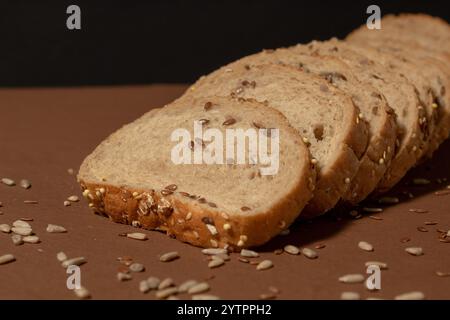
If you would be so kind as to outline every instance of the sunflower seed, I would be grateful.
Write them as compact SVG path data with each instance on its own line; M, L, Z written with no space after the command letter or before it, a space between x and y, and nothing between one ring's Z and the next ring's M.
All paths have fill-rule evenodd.
M91 297L91 295L89 291L85 288L83 287L79 287L81 288L75 289L73 290L75 295L80 299L87 299Z
M135 272L143 272L145 270L145 266L143 264L139 263L134 263L129 266L130 271Z
M179 258L180 257L178 252L174 251L173 252L169 252L164 254L160 256L159 260L162 262L169 262Z
M341 300L360 300L360 294L356 292L342 292L341 295Z
M368 267L372 265L376 265L377 266L381 269L386 269L388 268L387 263L376 261L369 261L365 263L365 266Z
M188 280L184 282L178 287L178 291L179 293L183 293L187 292L191 287L199 283L195 280Z
M318 256L317 252L309 248L303 248L301 251L301 253L305 256L310 259L314 259L318 258Z
M346 275L339 277L338 281L345 283L362 283L364 280L364 276L361 274L347 274L349 275Z
M74 195L70 196L67 198L68 201L73 202L78 202L79 200L78 196Z
M421 300L425 299L425 295L421 292L417 291L412 291L414 292L410 292L398 295L393 299L397 300Z
M256 267L257 268L255 269L260 271L269 269L273 267L273 262L270 260L263 260L263 261L259 263Z
M64 206L66 206L66 207L71 205L71 202L67 200L63 202Z
M160 279L156 277L152 277L154 276L150 277L146 280L149 286L150 290L157 289L160 283Z
M172 278L167 278L163 280L159 283L158 288L158 290L162 290L167 288L170 287L174 286L174 282Z
M58 252L56 256L57 260L61 262L62 262L68 259L67 255L63 252Z
M450 276L450 272L448 272L436 271L436 275L440 277L448 277Z
M256 252L252 250L244 249L242 249L240 253L240 254L242 257L253 258L259 257L259 254Z
M202 250L202 253L206 255L212 255L223 254L227 254L227 250L226 249L218 248L207 248Z
M419 256L423 255L423 249L420 247L409 247L405 249L406 252L410 254L415 256Z
M68 259L62 262L62 267L65 268L69 267L70 265L74 265L79 266L87 262L87 260L83 257L78 257L74 258Z
M56 225L52 224L48 224L46 231L50 233L64 233L68 231L63 227L58 225Z
M300 253L300 249L297 247L293 245L287 245L284 247L284 251L292 255L298 255Z
M1 182L4 184L8 186L13 186L15 185L15 181L11 179L7 178L3 178L2 177Z
M383 211L383 209L381 208L368 207L364 207L363 210L364 211L370 213L378 213Z
M24 236L22 239L24 243L36 244L40 242L40 241L39 237L35 236Z
M127 281L132 279L132 278L131 274L128 274L123 272L119 272L118 274L117 272L117 279L120 281Z
M11 254L6 254L1 256L0 257L0 265L8 263L15 261L15 257Z
M139 291L142 293L148 293L146 292L150 291L150 287L147 281L148 280L143 280L139 282Z
M413 180L413 184L416 185L425 185L430 184L431 181L427 179L421 178L416 178L414 179Z
M0 224L0 231L6 233L10 233L11 231L11 227L7 224Z
M208 263L208 267L211 268L215 268L223 265L224 264L224 260L218 257L214 256L213 255L213 259Z
M31 182L25 179L22 179L20 182L20 186L25 189L29 189L31 186Z
M16 227L23 228L27 228L31 229L31 225L28 223L24 221L20 220L17 220L13 222L13 226Z
M142 233L137 233L138 232L134 233L128 233L125 235L129 238L137 240L147 240L148 238L146 234Z
M168 288L157 291L155 295L157 299L164 299L177 293L178 293L178 289L175 287L172 287Z
M374 251L374 250L373 246L369 243L364 241L360 241L358 244L358 247L363 250L366 251L370 252Z
M17 234L13 234L11 237L11 239L14 245L22 245L23 243L22 236Z
M219 300L221 299L217 296L208 294L197 294L199 295L194 295L192 296L192 300Z
M14 233L23 236L28 236L32 234L33 233L31 228L17 227L12 227L11 230Z
M210 288L209 284L205 282L201 282L189 288L188 291L189 294L196 294L205 292L209 290Z
M378 203L383 204L395 204L399 203L399 198L395 197L383 197L379 199L378 198Z

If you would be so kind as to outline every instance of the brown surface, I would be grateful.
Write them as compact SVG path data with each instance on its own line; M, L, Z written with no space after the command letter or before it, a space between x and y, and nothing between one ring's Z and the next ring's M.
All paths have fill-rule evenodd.
M162 233L145 231L150 239L142 242L117 236L122 232L136 231L132 227L111 223L106 219L92 214L83 201L64 208L63 201L71 194L82 195L74 177L67 173L68 168L77 169L83 158L106 136L121 125L133 120L153 106L160 106L182 93L185 86L150 86L144 87L81 89L20 89L0 90L0 177L10 177L18 182L22 178L30 179L33 185L30 190L0 184L0 200L3 204L0 222L10 224L19 217L33 217L32 227L43 242L39 244L27 244L17 247L13 245L8 234L0 233L0 254L13 253L18 261L0 266L0 299L26 298L53 298L70 299L75 296L65 286L67 276L55 256L58 251L63 250L71 257L83 255L89 262L82 266L82 282L97 299L139 298L152 299L154 294L142 295L137 288L140 280L152 275L162 278L171 277L178 283L189 278L201 280L216 275L210 282L213 293L223 298L254 299L274 285L281 290L280 299L337 299L342 291L358 291L364 298L370 296L389 298L401 293L416 290L423 291L428 298L450 299L450 278L436 277L435 270L450 272L450 243L439 242L436 229L448 230L450 226L450 195L436 196L433 191L445 189L450 182L437 183L435 179L447 177L449 173L450 143L443 145L433 159L413 171L392 194L401 196L402 202L388 208L382 213L374 214L384 220L372 220L367 213L363 218L355 220L345 218L339 221L328 216L313 222L296 225L288 236L281 236L259 250L263 258L273 259L275 268L265 271L256 271L254 266L238 262L236 253L224 267L208 270L206 258L199 249L169 238ZM380 260L389 263L389 269L382 272L382 289L376 293L369 292L360 284L342 284L337 281L339 276L350 273L365 273L364 262L371 260ZM136 261L144 263L147 270L127 282L117 282L118 256L131 256ZM271 251L288 244L313 247L318 243L326 243L326 248L318 250L319 258L311 261L303 256L275 255ZM181 254L181 259L168 263L159 262L158 254L177 249ZM48 223L60 224L68 229L68 234L51 234L44 232ZM434 181L428 186L405 186L414 177L425 177ZM422 246L425 254L419 257L410 256L403 249L409 246ZM374 244L375 252L364 252L356 246L361 239ZM429 232L419 232L416 227L423 226L425 221L437 221L437 225L425 226ZM408 208L426 208L430 213L411 213ZM411 191L416 198L409 200L401 193L405 190ZM23 200L39 200L38 205L25 205ZM403 237L411 238L410 243L400 243Z

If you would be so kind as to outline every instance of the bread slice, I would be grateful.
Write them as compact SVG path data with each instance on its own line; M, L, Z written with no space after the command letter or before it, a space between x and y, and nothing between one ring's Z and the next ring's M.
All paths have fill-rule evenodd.
M188 91L188 95L201 96L205 95L234 96L254 99L280 111L286 116L293 127L308 141L313 158L317 161L318 173L317 182L313 197L301 215L307 218L321 214L334 207L342 195L346 193L352 179L358 171L359 159L366 149L367 143L367 127L365 122L359 118L360 111L353 103L349 97L320 77L286 66L276 65L259 65L250 67L245 59L226 66L201 79Z
M270 63L286 65L298 68L306 72L320 76L326 80L332 85L350 96L355 105L359 108L364 118L368 123L369 135L368 147L360 160L360 167L351 182L348 191L342 196L342 200L353 205L365 199L376 187L383 176L394 154L396 135L395 113L388 105L384 97L379 91L369 84L360 82L353 74L348 65L341 60L330 56L324 57L295 53L288 48L282 48L275 50L265 50L259 53L241 59L241 63L251 66Z
M310 153L302 139L280 112L256 102L239 100L226 97L208 97L197 99L184 98L161 109L153 110L114 133L99 145L82 163L78 176L83 192L95 212L108 217L113 221L149 229L161 230L178 239L201 247L247 247L263 244L286 228L293 222L312 195L315 179L315 171L311 165ZM262 162L261 154L251 154L248 147L241 165L220 146L220 140L234 148L238 148L237 139L220 139L215 135L194 137L194 121L199 121L205 135L213 128L224 136L233 129L249 130L258 134L258 152L263 152L260 146L267 145L271 156L279 155L278 170L269 175L267 162ZM184 148L186 158L194 162L197 152L206 158L197 164L173 163L184 153L173 148L177 145ZM190 135L184 140L173 134L182 130ZM205 163L207 155L222 157L214 162ZM263 128L279 129L278 135L275 131ZM275 147L278 139L279 153Z
M322 42L314 41L306 45L298 45L290 49L299 54L306 53L316 55L337 57L346 62L351 69L354 75L361 81L372 85L381 92L385 96L390 107L395 110L398 130L397 134L396 149L396 154L387 170L385 175L378 185L377 190L383 192L389 189L393 186L405 175L408 170L416 164L423 152L424 144L424 133L420 121L423 111L414 88L409 81L386 68L381 64L357 52L348 44L344 42L333 39L328 41Z

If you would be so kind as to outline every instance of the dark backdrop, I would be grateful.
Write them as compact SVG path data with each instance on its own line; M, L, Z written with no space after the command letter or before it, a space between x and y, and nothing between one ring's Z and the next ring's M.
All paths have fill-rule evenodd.
M67 1L63 0L53 1L10 1L0 0L0 86L80 85L167 82L191 82L201 75L237 58L263 49L290 45L315 39L325 39L333 36L342 37L354 28L365 22L367 5L378 4L383 13L422 12L440 16L449 21L449 1L430 0L342 1L311 0L307 1L252 1L218 0L190 1L172 0L140 1ZM71 4L80 5L82 13L82 28L79 32L66 29L66 7Z

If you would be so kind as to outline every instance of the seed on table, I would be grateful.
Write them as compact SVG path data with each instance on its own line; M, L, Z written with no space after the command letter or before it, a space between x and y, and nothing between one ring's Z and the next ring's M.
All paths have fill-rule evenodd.
M450 272L448 272L436 271L436 275L440 277L448 277L450 276Z
M24 202L23 200L24 204L38 204L38 201L36 200L24 200Z
M192 300L219 300L221 299L217 296L208 294L197 294L192 296Z
M0 224L0 231L6 233L10 233L11 231L11 227L7 224Z
M341 295L341 300L360 300L360 294L356 292L342 292Z
M362 283L364 280L364 276L361 274L349 274L339 277L338 281L345 283Z
M139 263L134 263L129 266L130 271L135 272L143 272L145 270L145 266L143 264Z
M409 212L418 213L428 213L429 211L425 209L422 209L413 208L409 209Z
M373 246L369 243L365 241L361 241L358 243L358 247L363 250L366 251L370 252L374 251L374 250Z
M123 273L124 272L121 272L117 273L117 279L120 281L124 281L131 280L132 278L131 274Z
M238 261L245 263L249 263L250 261L248 259L242 258L238 258Z
M229 261L230 260L230 256L227 254L218 254L210 257L215 258L220 258L225 261Z
M73 290L75 295L80 299L87 299L91 297L91 295L89 291L85 288L83 287L79 287L81 288L75 289Z
M79 266L87 262L86 258L82 257L78 257L74 258L68 259L62 262L62 267L66 268L70 266L70 265L74 265Z
M65 202L64 200L64 204L63 202L64 206L66 206L66 207L71 205L71 202L67 200Z
M178 252L174 251L172 252L168 252L160 256L159 260L162 262L169 262L179 258L180 257Z
M207 248L202 250L202 253L206 255L215 255L222 254L226 254L229 252L225 249L219 248Z
M169 288L163 289L156 292L155 296L159 299L163 299L168 298L168 297L178 293L178 289L175 287L171 287Z
M17 227L12 227L11 230L14 233L23 236L30 236L33 232L31 228Z
M411 239L408 237L402 237L404 238L400 239L400 242L405 243L409 242Z
M252 250L244 249L242 249L240 253L240 254L242 257L253 258L259 257L259 254L256 252Z
M188 280L184 282L178 287L178 291L179 293L183 293L187 292L191 287L199 283L195 280Z
M156 277L150 276L152 277L150 277L146 280L149 286L150 290L157 289L160 283L160 279Z
M298 255L300 253L300 249L297 247L293 245L287 245L284 247L284 251L292 255Z
M397 300L421 300L425 299L425 295L422 292L418 291L412 291L414 292L410 292L398 295L393 299Z
M4 184L8 186L13 186L15 185L15 181L11 179L7 178L3 178L2 177L1 182Z
M256 267L257 268L255 269L260 271L269 269L273 267L273 262L270 260L263 260L263 261L259 263Z
M415 256L419 256L423 255L423 249L420 247L409 247L405 249L406 252L410 254Z
M24 221L20 220L17 220L13 222L13 226L16 227L27 228L31 229L31 225L28 223Z
M163 280L159 283L158 288L158 290L166 289L166 288L174 286L174 282L172 278L167 278Z
M22 236L17 234L13 234L11 237L11 239L14 245L22 245L24 243L22 239Z
M50 233L64 233L68 231L63 227L58 225L56 225L52 224L48 224L46 231Z
M302 254L306 257L310 259L314 259L318 258L318 256L317 252L309 248L303 248L301 251Z
M193 294L202 293L209 290L210 288L209 284L205 282L201 282L189 288L188 291L189 294Z
M6 254L1 256L0 257L0 265L9 263L15 261L15 257L11 254Z
M139 282L139 291L142 293L146 293L151 290L151 289L147 280L143 280Z
M36 244L40 242L40 241L39 237L35 236L26 236L22 238L23 242L25 243Z
M29 189L31 187L31 183L30 181L26 179L22 179L19 184L20 184L21 187L25 189Z
M368 267L372 265L376 265L377 266L381 269L387 269L388 267L387 263L378 261L369 261L365 263L365 266Z
M262 293L264 294L260 294L259 297L262 300L268 300L275 299L277 297L275 293Z
M68 168L67 171L69 175L73 175L74 173L74 169L72 168Z
M125 235L129 238L137 240L147 240L148 238L146 234L142 233L134 232L136 233L128 233Z
M77 202L79 201L79 197L75 195L71 195L73 196L69 196L67 199L68 201L73 202Z
M215 268L223 265L224 264L224 260L220 258L213 256L213 259L208 263L208 267L211 268Z
M62 262L68 259L67 255L63 252L58 252L56 256L57 260L61 262Z

